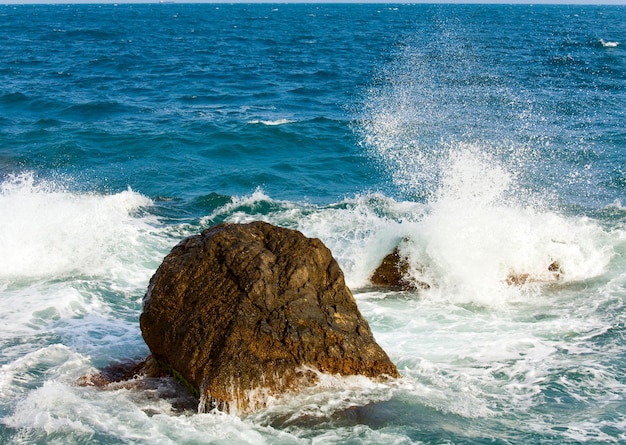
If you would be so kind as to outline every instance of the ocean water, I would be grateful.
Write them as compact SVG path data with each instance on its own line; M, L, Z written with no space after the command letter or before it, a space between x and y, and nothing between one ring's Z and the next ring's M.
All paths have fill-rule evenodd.
M471 5L250 5L0 5L0 442L10 444L411 444L626 444L626 7ZM148 353L137 322L148 281L168 251L183 238L220 222L263 220L319 238L331 249L376 337L403 375L398 381L382 383L356 377L324 376L316 387L283 396L261 411L245 416L197 412L195 405L171 379L146 380L100 388L78 384L108 365L143 359ZM368 277L395 245L410 259L412 277L431 286L417 292L373 288Z

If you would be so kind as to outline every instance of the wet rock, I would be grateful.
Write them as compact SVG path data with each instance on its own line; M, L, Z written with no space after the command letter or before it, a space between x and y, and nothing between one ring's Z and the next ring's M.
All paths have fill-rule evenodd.
M95 387L103 391L124 389L135 393L136 400L145 400L156 399L169 401L169 410L164 411L170 414L187 413L198 408L198 398L188 392L184 386L165 373L151 357L147 359L141 362L131 361L113 363L98 371L83 376L76 381L77 386L90 387ZM150 415L162 412L148 407L143 410Z
M548 267L548 271L551 272L553 278L557 280L561 279L562 273L561 267L558 261L553 261Z
M527 273L509 273L505 281L509 286L522 286L528 283L535 283L559 281L563 277L563 272L559 262L557 261L552 261L548 266L545 273L534 275Z
M147 360L139 361L125 361L112 363L97 372L83 376L76 382L80 386L92 386L104 388L112 384L131 381L140 379L144 377L155 378L159 378L167 375L159 367L150 356Z
M142 333L155 361L165 370L187 385L201 400L201 409L208 410L216 408L231 412L244 413L260 408L278 395L314 381L317 373L306 370L315 369L324 373L387 378L399 376L395 366L376 342L367 323L358 310L355 299L345 284L343 273L329 251L320 240L307 238L298 231L278 227L262 222L247 224L221 224L182 241L167 256L150 281L140 320Z
M521 286L525 284L530 281L530 274L526 273L509 273L505 281L510 286Z
M370 280L373 285L394 288L398 288L402 290L423 290L431 288L429 284L418 280L410 276L409 271L410 265L407 257L400 254L400 250L397 246L391 253L384 257L381 263L371 276Z

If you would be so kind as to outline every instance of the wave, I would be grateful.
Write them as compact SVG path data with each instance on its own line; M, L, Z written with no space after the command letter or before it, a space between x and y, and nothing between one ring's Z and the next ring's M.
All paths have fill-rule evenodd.
M114 194L78 193L71 191L60 181L39 180L31 171L8 175L0 185L0 244L2 251L0 258L0 281L44 277L49 278L76 275L108 275L129 276L142 264L151 263L150 257L154 249L158 250L162 247L154 235L158 230L158 220L143 210L153 205L150 199L130 189Z
M265 120L255 120L257 119L247 122L250 124L260 124L268 126L277 126L284 125L296 122L297 121L287 119Z
M433 199L425 203L395 199L379 193L365 193L330 205L274 200L260 188L248 196L223 197L213 203L215 209L198 221L165 225L151 212L153 201L131 189L109 195L71 192L58 182L39 180L30 172L6 177L0 186L0 244L4 252L0 257L0 285L5 287L18 281L59 279L82 276L101 277L121 288L127 283L133 289L142 289L162 258L180 239L217 223L261 220L302 231L306 236L320 238L330 249L344 271L348 286L358 291L370 287L370 276L385 256L397 247L409 261L411 278L429 284L430 289L421 291L424 297L493 305L536 291L545 284L568 284L592 279L606 272L615 255L623 229L605 230L598 221L582 216L567 216L517 203L507 196L514 178L501 164L475 146L467 146L451 154L447 160L447 173Z
M620 42L616 41L605 41L604 39L600 39L600 41L599 41L602 46L602 47L609 48L614 48L620 45Z
M512 178L469 147L449 160L452 174L431 204L397 200L379 193L362 194L327 206L276 200L259 188L248 196L216 197L215 208L198 224L184 228L191 233L221 221L244 222L258 219L301 230L305 235L320 238L338 259L359 302L360 309L374 327L377 340L403 372L403 379L389 386L358 377L340 378L323 375L319 385L293 397L288 395L245 419L218 413L179 416L166 381L153 382L156 390L113 386L106 391L76 385L76 381L100 365L147 353L136 322L139 299L162 253L182 235L179 225L165 228L166 236L152 217L141 210L152 201L131 190L109 195L77 193L63 189L61 183L38 180L29 173L4 179L0 203L14 195L46 205L44 219L60 211L71 230L92 233L89 227L72 223L71 213L98 215L116 228L103 238L117 264L107 267L79 267L78 273L99 272L101 276L84 280L64 276L56 283L3 294L3 304L20 308L5 311L0 321L9 326L0 337L0 345L7 363L0 368L0 394L16 401L1 423L26 434L69 434L78 441L100 436L104 442L142 436L159 424L159 440L190 440L190 436L217 434L239 442L250 437L260 442L305 435L313 426L343 438L352 437L353 419L358 415L360 431L375 443L394 438L378 434L381 418L386 425L400 415L402 424L414 424L416 409L437 420L450 414L479 423L503 412L530 412L535 405L537 396L548 384L564 382L555 372L554 379L543 370L567 370L581 360L574 348L588 355L588 345L577 336L607 333L616 320L599 320L594 311L600 301L539 299L534 311L468 309L456 303L475 303L492 306L542 292L546 283L506 284L506 276L511 266L530 267L543 274L547 259L558 258L562 265L563 278L546 286L570 286L574 280L591 280L612 257L615 245L626 240L623 230L604 231L596 220L515 206L498 199ZM431 289L415 294L372 290L367 279L378 262L399 243L412 262L411 272L432 282ZM101 289L89 302L89 291L103 281L115 282L115 269L132 266L143 261L130 294L135 303L107 302ZM606 388L607 367L601 367L583 386L596 390L596 384ZM69 233L56 223L47 232L61 246ZM122 418L135 420L140 427L132 430L118 428ZM121 201L117 212L105 203L111 198ZM130 234L139 235L128 251L124 245ZM93 199L105 207L102 213L93 213ZM619 397L622 390L617 381L610 397ZM53 336L38 343L36 334ZM624 281L615 284L621 296ZM167 393L163 398L155 397L157 390Z
M370 276L386 255L399 246L402 255L408 258L411 267L408 272L412 278L429 284L431 289L419 291L423 297L492 305L498 305L537 292L545 285L564 285L592 279L606 272L614 256L622 231L606 231L598 221L580 216L567 216L499 201L500 194L510 179L503 170L485 171L487 159L479 160L471 149L456 155L454 173L440 192L438 200L427 204L396 200L379 193L365 194L326 206L273 200L259 188L250 196L236 197L230 202L216 209L202 221L202 227L225 221L242 223L260 220L302 231L306 236L320 238L330 249L344 271L348 286L358 291L371 287Z
M70 178L51 180L39 179L32 171L5 176L0 185L0 299L5 309L0 314L3 330L0 336L0 348L5 359L22 356L25 352L38 350L42 344L62 344L88 356L103 354L104 360L127 359L136 355L145 356L146 347L140 336L136 317L149 279L166 253L177 241L178 234L165 228L149 211L153 205L152 200L130 189L108 194L72 191L75 181Z

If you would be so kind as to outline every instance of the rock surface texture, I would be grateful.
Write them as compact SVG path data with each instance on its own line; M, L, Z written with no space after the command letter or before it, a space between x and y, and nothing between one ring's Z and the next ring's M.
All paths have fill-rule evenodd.
M248 224L220 224L182 241L167 256L150 281L140 322L144 338L159 366L187 384L201 398L200 410L218 408L227 412L246 413L264 406L270 398L313 382L316 374L311 369L330 374L398 377L398 370L375 341L367 322L360 314L353 296L344 281L343 271L320 240L307 238L299 232L261 222Z
M430 284L417 280L411 276L409 272L410 266L408 258L400 253L399 247L396 247L391 253L384 257L380 264L370 277L370 281L373 285L412 291L430 289Z
M379 267L374 272L370 278L372 284L383 286L406 288L410 288L410 282L407 276L409 268L408 260L400 255L398 247L396 247L393 252L384 257Z

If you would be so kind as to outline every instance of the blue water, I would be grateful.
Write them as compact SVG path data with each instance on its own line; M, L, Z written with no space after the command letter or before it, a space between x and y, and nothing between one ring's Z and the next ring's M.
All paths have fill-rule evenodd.
M626 443L626 8L621 6L172 4L136 5L0 5L0 352L0 443L52 443L266 443L527 444ZM137 324L144 292L160 261L179 240L222 221L245 222L260 219L320 238L333 251L376 338L401 371L402 379L386 384L353 377L325 376L316 387L283 396L253 415L198 414L181 389L168 379L113 385L104 390L78 383L107 365L144 358L148 353ZM426 291L404 292L373 288L368 279L382 258L397 246L411 261L410 276L431 285Z

